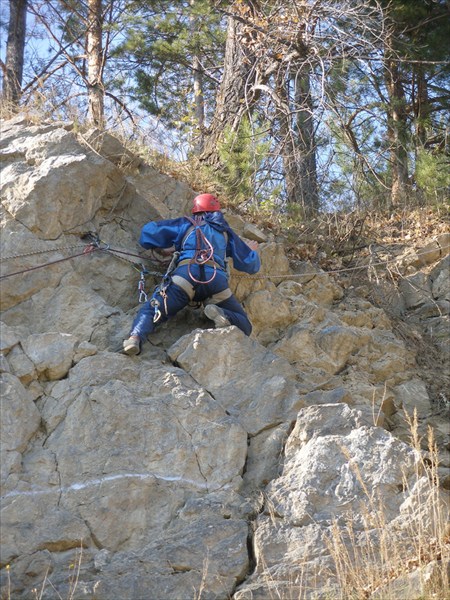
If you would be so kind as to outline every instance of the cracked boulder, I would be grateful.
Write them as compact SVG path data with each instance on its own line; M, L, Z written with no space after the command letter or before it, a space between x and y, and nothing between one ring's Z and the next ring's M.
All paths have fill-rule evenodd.
M218 330L198 330L183 337L169 349L169 357L188 373L209 392L228 414L233 415L250 435L254 435L263 430L285 421L292 420L303 405L296 384L296 372L287 361L271 352L252 339L246 336L234 326Z
M402 569L407 561L415 558L417 552L415 531L420 525L423 535L435 537L444 531L447 511L444 495L440 496L423 469L419 453L380 428L362 425L361 415L344 404L307 407L300 411L294 428L286 444L283 471L266 488L264 509L255 521L254 550L256 564L254 572L233 596L235 600L265 599L272 596L287 597L317 598L317 589L325 597L336 597L345 590L345 581L358 580L358 571L370 573L375 582L383 582L386 575L381 558L384 550L390 556L392 569Z

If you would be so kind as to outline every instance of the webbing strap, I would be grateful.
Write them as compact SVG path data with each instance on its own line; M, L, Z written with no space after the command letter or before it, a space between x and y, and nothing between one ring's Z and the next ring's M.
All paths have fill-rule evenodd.
M195 290L191 283L184 278L178 275L172 275L172 283L176 285L185 291L191 302L194 298L195 294ZM207 303L214 304L218 304L223 301L231 297L232 293L231 289L228 286L227 288L209 297Z
M176 285L185 291L188 296L190 300L193 300L195 293L194 287L193 287L191 283L182 277L178 275L173 275L171 279L172 279L172 283Z
M212 260L209 260L204 263L202 263L202 266L209 266L214 267L221 270L225 269L222 267L216 262ZM177 263L177 267L189 264L193 264L191 259L185 259Z
M223 290L222 291L215 294L209 298L207 303L212 304L218 304L231 297L232 296L232 292L230 288L227 288Z

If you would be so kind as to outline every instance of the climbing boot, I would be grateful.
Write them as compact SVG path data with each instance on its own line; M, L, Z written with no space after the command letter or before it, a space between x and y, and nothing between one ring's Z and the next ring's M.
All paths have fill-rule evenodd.
M141 349L141 345L140 338L137 336L133 335L123 342L123 349L124 353L131 356L140 354Z
M229 320L225 315L224 310L214 304L207 304L204 309L204 313L207 318L211 319L214 323L216 328L221 328L230 326L231 324Z

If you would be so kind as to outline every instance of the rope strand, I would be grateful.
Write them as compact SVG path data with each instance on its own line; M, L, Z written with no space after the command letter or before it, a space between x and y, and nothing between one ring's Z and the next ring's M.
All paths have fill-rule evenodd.
M28 268L21 271L19 271L5 275L0 276L0 279L5 279L17 275L22 274L48 266L56 264L81 256L85 256L93 252L101 249L93 247L89 252L85 251L81 253L60 259L47 263Z
M0 280L22 274L79 257L89 255L97 251L110 254L116 258L124 260L130 263L136 268L135 263L122 256L116 256L120 254L140 259L140 261L147 260L157 262L165 262L154 258L146 257L120 249L112 248L108 246L104 247L92 243L84 246L83 252L60 259L4 275L0 275ZM233 277L239 278L260 279L294 279L304 277L314 277L324 275L332 275L347 272L368 269L378 266L386 266L396 262L396 258L384 261L364 265L311 273L272 274L264 275L252 274L254 275L245 275L237 273L233 273ZM80 245L74 245L56 249L36 251L3 258L5 260L67 249L72 249L76 247L83 247ZM148 275L161 276L165 274L157 271L148 271ZM422 256L437 251L433 249L421 253ZM450 244L439 248L441 252L450 248Z
M46 249L14 255L2 257L2 261L25 257L40 254L46 253L55 252L66 250L71 250L77 248L85 247L85 244L78 244L76 245L68 246L51 249Z

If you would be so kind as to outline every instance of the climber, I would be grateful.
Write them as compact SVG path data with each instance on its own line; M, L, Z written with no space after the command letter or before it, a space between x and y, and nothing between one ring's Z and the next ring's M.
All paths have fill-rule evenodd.
M151 298L144 303L133 322L128 339L123 342L123 351L129 355L140 354L142 344L159 323L165 322L190 303L203 304L205 316L213 321L216 327L226 327L234 324L247 335L251 334L252 326L243 308L229 288L226 260L230 256L233 260L233 266L238 270L252 275L260 269L260 260L257 251L258 243L253 241L246 243L232 230L222 214L219 201L213 194L200 194L193 199L192 216L146 223L142 229L139 244L147 249L175 249L170 266L160 285L157 286Z

